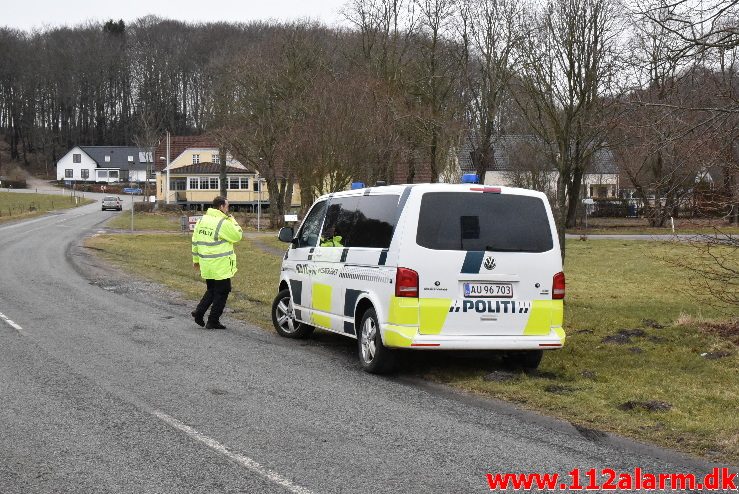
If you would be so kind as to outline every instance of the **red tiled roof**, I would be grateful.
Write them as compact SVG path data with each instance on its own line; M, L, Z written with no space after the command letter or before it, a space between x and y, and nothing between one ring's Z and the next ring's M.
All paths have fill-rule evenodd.
M218 148L219 146L215 140L207 136L170 136L170 163L187 149L192 148ZM154 157L156 171L162 171L166 166L166 151L167 147L166 136L159 143L156 149Z
M204 163L194 164L170 169L170 174L185 174L189 175L204 174L220 174L220 164L208 162ZM254 173L244 169L230 166L226 166L227 174L249 174Z

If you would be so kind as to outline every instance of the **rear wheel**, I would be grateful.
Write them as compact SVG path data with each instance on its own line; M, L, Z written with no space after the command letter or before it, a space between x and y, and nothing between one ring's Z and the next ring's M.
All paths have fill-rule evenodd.
M363 369L369 373L380 374L389 372L394 368L395 360L395 356L394 352L383 345L381 336L380 329L375 310L371 307L363 315L358 336L358 347L359 359Z
M294 309L289 289L284 289L279 292L273 302L272 309L272 316L273 324L278 334L284 337L298 339L307 337L313 332L314 327L295 320Z
M505 353L503 357L503 362L509 367L528 369L537 369L543 357L543 350L523 350L521 351L510 351Z

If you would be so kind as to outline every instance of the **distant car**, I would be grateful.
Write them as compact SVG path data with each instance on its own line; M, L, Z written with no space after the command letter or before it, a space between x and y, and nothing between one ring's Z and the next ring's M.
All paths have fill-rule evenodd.
M122 212L122 202L119 197L111 196L107 196L103 198L102 205L102 211L109 209L117 210Z

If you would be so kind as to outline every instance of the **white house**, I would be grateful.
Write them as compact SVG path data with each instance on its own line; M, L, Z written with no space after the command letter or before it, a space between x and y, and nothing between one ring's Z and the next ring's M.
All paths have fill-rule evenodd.
M151 152L147 152L140 148L124 146L75 146L57 162L57 180L84 182L142 182L153 177L153 161Z

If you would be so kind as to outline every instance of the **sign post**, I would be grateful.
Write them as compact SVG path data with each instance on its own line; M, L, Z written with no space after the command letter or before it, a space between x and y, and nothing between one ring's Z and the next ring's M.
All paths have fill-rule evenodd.
M131 231L134 231L134 194L142 194L142 189L138 188L124 188L123 191L126 194L131 194Z
M591 210L594 206L595 202L592 198L586 198L582 200L582 203L585 204L585 226L586 232L588 227L587 225L587 221L588 215Z
M201 215L197 215L195 216L189 216L188 219L188 231L193 232L197 223L203 216Z

